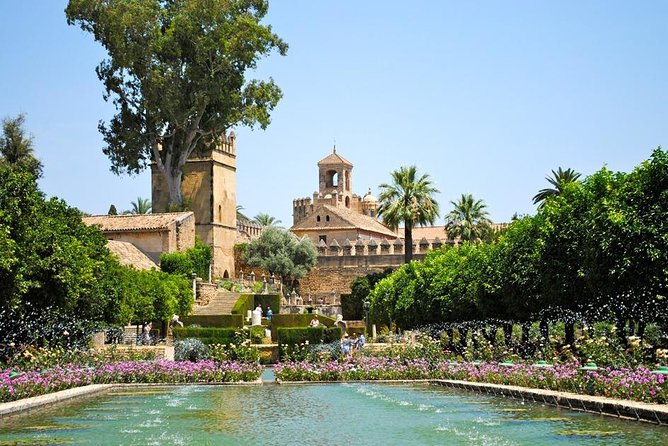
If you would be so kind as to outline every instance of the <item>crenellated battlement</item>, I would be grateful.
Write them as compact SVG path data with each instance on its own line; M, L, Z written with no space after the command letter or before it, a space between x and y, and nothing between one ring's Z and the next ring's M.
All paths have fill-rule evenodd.
M359 239L354 242L346 238L342 243L335 239L328 244L322 240L317 244L318 257L319 263L321 258L334 257L369 257L398 256L400 265L403 261L403 257L405 252L405 244L403 239L398 238L394 240L383 239L379 241L372 239L367 240ZM425 238L413 241L413 255L424 255L427 251L440 248L445 245L453 245L457 243L449 240L444 241L437 237L431 241Z
M222 135L216 145L215 150L221 152L231 155L236 156L236 136L234 132L231 132L227 135Z

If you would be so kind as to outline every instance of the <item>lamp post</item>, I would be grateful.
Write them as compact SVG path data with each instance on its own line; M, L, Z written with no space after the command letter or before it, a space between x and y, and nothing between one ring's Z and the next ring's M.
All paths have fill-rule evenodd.
M192 287L193 295L194 299L197 299L197 293L196 284L197 274L194 272L192 272L191 275L192 283Z
M370 307L370 302L367 297L363 303L365 327L366 336L368 337L368 314Z

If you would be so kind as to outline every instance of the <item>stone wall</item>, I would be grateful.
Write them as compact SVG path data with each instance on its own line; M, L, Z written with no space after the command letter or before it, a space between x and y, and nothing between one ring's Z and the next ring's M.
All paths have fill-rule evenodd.
M375 272L382 272L388 266L361 266L355 267L321 266L317 266L300 280L300 294L305 300L310 296L315 302L319 296L326 296L334 291L337 296L351 292L350 284L358 277Z
M196 297L197 301L202 302L209 302L217 295L218 288L217 284L204 282L201 278L198 278L196 282L196 291L197 295Z
M192 215L185 217L174 223L175 227L174 235L175 239L175 243L170 246L170 252L175 250L178 251L184 251L195 246L195 217L193 213Z
M164 252L169 252L169 235L167 231L154 231L136 232L122 231L124 232L105 233L105 237L110 240L116 240L133 244L152 260L157 264L159 264L160 255Z

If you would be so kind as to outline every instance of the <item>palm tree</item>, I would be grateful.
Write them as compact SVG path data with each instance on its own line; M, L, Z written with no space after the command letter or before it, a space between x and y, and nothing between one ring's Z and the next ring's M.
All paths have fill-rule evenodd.
M438 190L434 188L428 174L421 175L418 179L416 166L402 167L398 170L391 173L393 184L380 184L379 205L377 209L378 215L382 217L383 223L391 229L396 230L400 223L404 223L405 253L405 262L409 263L412 259L413 251L412 229L417 225L433 224L439 213L438 205L433 196Z
M152 205L151 201L146 198L146 199L138 197L136 202L131 202L132 208L129 212L131 214L146 214L151 213Z
M470 241L485 240L491 229L491 221L488 217L489 213L485 210L487 206L482 199L475 200L472 194L462 194L458 201L450 201L454 208L446 216L446 229L450 240L458 237L463 241Z
M276 226L281 223L281 220L279 220L265 213L260 213L254 217L254 221L260 225L260 226L265 227Z
M251 219L241 212L245 208L241 205L237 205L236 208L236 219L245 223L251 222Z
M555 188L549 188L541 189L533 198L533 204L539 204L539 208L541 208L547 198L559 195L567 184L575 182L580 178L581 174L569 168L564 171L560 166L557 171L552 170L552 177L544 177Z

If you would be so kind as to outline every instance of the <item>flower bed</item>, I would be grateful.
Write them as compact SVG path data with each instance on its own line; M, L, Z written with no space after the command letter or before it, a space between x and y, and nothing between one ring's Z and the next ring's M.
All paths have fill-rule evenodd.
M331 361L316 363L306 361L281 363L274 368L277 378L283 381L334 381L381 380L446 379L509 385L552 390L663 404L668 401L668 379L660 374L652 374L649 369L641 367L634 369L614 369L608 368L589 371L580 370L580 364L576 363L557 365L553 367L537 367L527 364L516 364L505 367L496 363L452 363L445 361L430 362L424 359L395 359L359 356L341 361Z
M40 371L13 372L12 370L0 371L0 402L6 402L91 384L128 383L202 383L225 382L246 382L258 379L263 367L256 363L244 363L233 361L216 362L207 360L197 362L156 360L157 361L129 361L110 363L97 368L69 367L58 366Z

